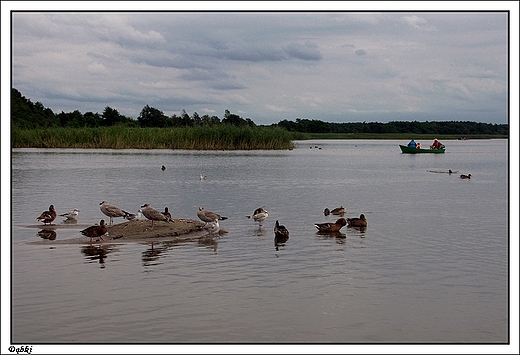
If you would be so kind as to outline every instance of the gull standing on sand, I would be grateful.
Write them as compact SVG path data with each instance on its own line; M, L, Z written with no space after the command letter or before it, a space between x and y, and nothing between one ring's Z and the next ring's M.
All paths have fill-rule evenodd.
M268 214L264 207L259 207L261 208L257 208L252 215L246 217L250 219L252 218L255 222L259 222L259 226L260 228L262 227L262 223L268 216Z
M109 217L110 217L110 221L109 225L113 225L113 218L122 217L128 216L128 212L124 211L117 207L108 203L108 202L104 200L100 204L100 209L102 213Z
M60 214L60 216L63 216L67 218L68 219L75 219L78 215L80 211L79 209L75 209L73 210L63 214Z
M201 206L198 211L197 214L198 218L202 220L203 222L210 223L215 221L216 220L224 220L228 217L224 217L216 213L206 210Z
M53 205L49 205L49 210L42 212L40 216L38 217L37 218L38 221L42 222L46 225L48 222L51 226L52 225L52 221L54 221L57 215L56 211Z
M162 221L171 222L171 218L169 218L159 211L150 206L150 204L144 204L141 208L142 213L147 219L151 220L151 229L155 228L154 227L154 221Z

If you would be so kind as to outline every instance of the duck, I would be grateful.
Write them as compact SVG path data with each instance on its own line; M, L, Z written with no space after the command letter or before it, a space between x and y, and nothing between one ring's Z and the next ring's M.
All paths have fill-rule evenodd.
M106 241L106 239L102 236L107 233L107 228L104 220L102 219L98 225L91 226L87 228L80 231L81 234L90 238L90 243L92 243L93 239L99 237L102 241Z
M66 217L66 219L75 219L78 215L80 211L80 210L75 208L75 209L66 213L62 214L59 215L62 216Z
M359 218L347 218L347 223L349 226L356 227L365 227L367 226L367 222L364 214L361 214Z
M280 225L278 219L275 224L274 231L275 235L274 242L275 246L278 246L284 244L289 238L289 232L285 226L284 225Z
M339 206L341 207L335 208L329 212L332 214L335 215L340 215L342 216L345 212L345 208L343 206Z
M342 217L338 219L335 223L317 223L313 225L317 228L318 232L325 233L332 233L339 232L341 228L347 224L347 223L346 219Z
M155 221L162 221L171 222L171 218L169 218L159 211L150 206L150 204L144 204L141 208L142 213L147 219L151 220L151 230L153 230Z
M330 215L330 210L327 208L325 208L324 211L324 215L326 216Z
M471 178L471 174L466 174L468 175L461 174L460 177L462 179L469 179Z
M166 170L166 167L163 165L162 164L161 170L164 171Z
M164 212L160 212L164 215L171 220L172 218L172 217L169 211L168 207L165 207L165 211Z
M109 225L113 225L113 218L122 217L126 217L129 213L115 206L110 204L106 201L105 200L100 203L100 208L101 212L110 218L110 222Z
M204 222L205 222L209 223L214 221L215 220L224 220L228 219L228 217L224 217L219 214L204 209L204 207L200 206L198 211L197 214L198 218Z
M48 222L51 226L52 224L52 223L55 219L57 215L57 213L53 205L49 205L49 210L42 212L40 216L36 218L38 221L42 222L46 225Z
M262 227L262 223L268 216L267 210L264 209L264 207L260 207L255 210L252 215L246 216L249 220L250 219L252 218L255 222L259 222L259 227Z

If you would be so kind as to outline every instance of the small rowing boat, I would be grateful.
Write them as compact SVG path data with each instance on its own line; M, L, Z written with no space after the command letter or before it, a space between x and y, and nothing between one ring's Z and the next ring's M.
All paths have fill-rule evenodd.
M420 153L437 153L435 154L443 153L445 152L445 148L437 149L429 149L415 148L411 148L405 145L399 145L402 152L403 153L413 153L411 154Z

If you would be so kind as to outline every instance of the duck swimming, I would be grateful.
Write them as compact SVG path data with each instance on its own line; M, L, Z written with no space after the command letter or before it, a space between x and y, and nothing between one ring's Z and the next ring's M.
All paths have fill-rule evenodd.
M339 232L341 228L347 224L347 223L346 219L342 217L338 219L335 223L318 223L313 225L317 228L318 232L325 233L334 233Z
M367 222L364 214L361 214L359 218L347 218L347 223L349 226L356 227L365 227L367 226Z
M49 205L49 210L42 212L40 216L38 217L37 218L38 221L42 222L46 225L48 222L51 226L52 225L52 221L54 221L57 215L56 211L53 205Z
M469 179L471 178L471 174L466 174L468 175L461 174L460 177L462 179Z
M341 207L335 208L329 212L332 214L335 215L340 215L342 216L345 212L345 208L343 206L339 206Z
M289 238L289 232L285 226L283 225L279 225L278 219L275 224L274 231L275 235L274 242L275 246L277 247L284 244Z
M99 237L102 241L106 241L106 239L102 236L107 233L107 228L104 220L100 220L100 224L89 227L80 231L81 234L90 238L90 243L92 243L93 239Z

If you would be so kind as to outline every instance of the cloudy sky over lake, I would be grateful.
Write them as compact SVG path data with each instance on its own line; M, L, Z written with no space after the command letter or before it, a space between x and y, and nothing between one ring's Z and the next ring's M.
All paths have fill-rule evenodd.
M12 86L34 102L40 101L56 113L73 111L102 113L106 105L116 109L122 114L136 118L146 104L170 115L186 110L190 114L223 116L226 109L258 124L270 124L285 119L307 118L338 122L350 121L435 120L465 120L496 123L508 123L508 13L502 12L334 12L133 12L16 12L12 14Z

